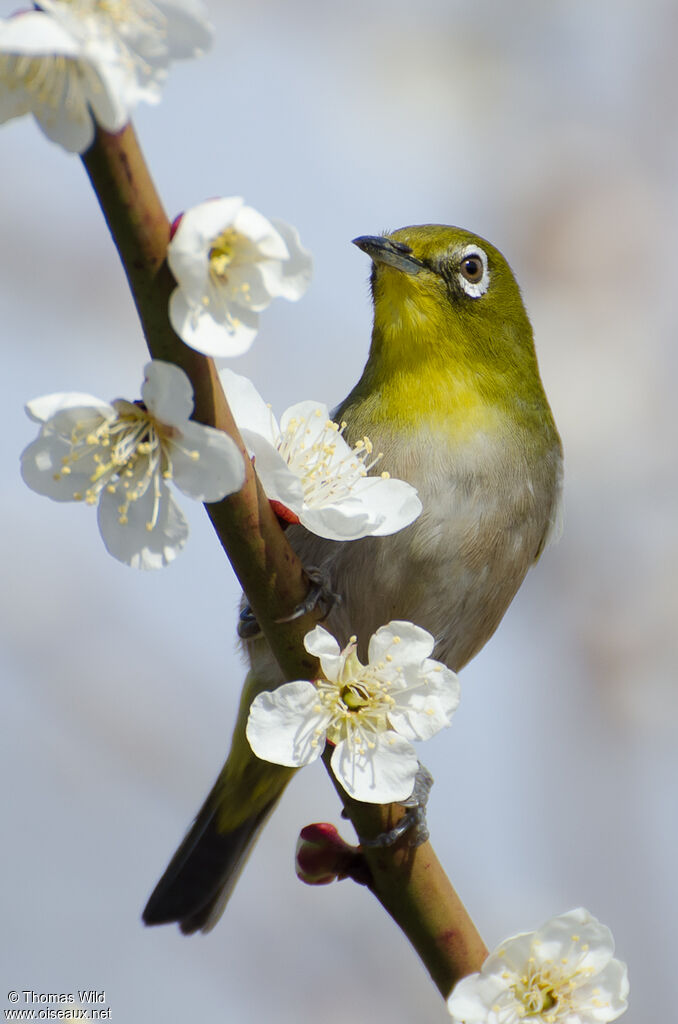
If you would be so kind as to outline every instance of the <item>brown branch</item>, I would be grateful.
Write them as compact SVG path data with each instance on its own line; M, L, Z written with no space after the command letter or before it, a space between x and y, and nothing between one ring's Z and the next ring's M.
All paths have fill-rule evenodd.
M479 969L489 953L472 920L441 865L430 842L411 848L406 834L392 845L381 847L362 847L362 853L368 867L371 880L370 888L413 945L443 997L447 997L458 980ZM393 828L406 811L398 803L383 806L358 802L350 798L332 775L329 764L332 748L326 748L323 759L343 803L345 811L361 839L371 839Z
M92 146L82 157L125 270L152 357L178 364L190 377L195 393L195 420L224 430L246 452L222 390L213 361L188 348L173 331L168 318L168 301L175 284L165 258L171 228L140 150L131 124L115 135L99 130ZM300 561L289 545L247 458L247 479L241 491L205 508L230 560L257 619L287 679L314 679L318 664L303 648L303 637L319 618L314 612L284 625L277 621L290 613L305 597L308 585ZM479 969L488 952L428 842L414 850L401 840L390 848L364 850L378 899L412 942L442 994L447 995L458 978ZM383 807L352 802L335 782L358 835L369 838L390 827L404 812L397 804Z
M284 626L276 621L288 615L302 602L309 587L300 562L288 544L254 472L223 393L213 361L185 345L174 332L168 318L168 300L176 285L165 258L171 227L130 124L117 135L99 130L92 146L82 158L122 262L152 357L179 365L190 378L195 394L195 420L226 431L236 442L245 456L247 475L242 491L205 506L221 543L228 556L255 615L288 678L312 678L318 663L305 652L301 640L319 618L315 612Z

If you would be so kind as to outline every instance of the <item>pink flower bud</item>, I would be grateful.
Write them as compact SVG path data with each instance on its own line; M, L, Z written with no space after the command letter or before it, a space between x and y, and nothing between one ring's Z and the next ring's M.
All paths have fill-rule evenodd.
M302 828L296 847L295 867L297 876L303 882L310 885L324 885L345 877L351 873L351 867L358 851L343 840L334 826L328 823L315 823Z

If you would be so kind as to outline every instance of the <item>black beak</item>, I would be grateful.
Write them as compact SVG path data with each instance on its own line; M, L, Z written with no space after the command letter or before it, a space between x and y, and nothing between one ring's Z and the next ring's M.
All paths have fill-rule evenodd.
M424 264L414 256L410 247L403 243L381 236L360 236L352 240L354 244L369 256L376 263L382 263L408 274L414 275L419 273L424 268Z

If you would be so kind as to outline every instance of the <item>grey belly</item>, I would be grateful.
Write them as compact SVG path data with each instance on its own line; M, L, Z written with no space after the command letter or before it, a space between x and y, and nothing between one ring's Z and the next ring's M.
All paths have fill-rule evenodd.
M431 632L436 642L434 657L458 671L491 637L521 583L537 549L543 525L535 531L533 522L508 523L505 507L501 515L470 516L451 506L444 518L429 511L407 529L388 537L363 539L347 543L330 542L312 536L299 527L289 537L305 565L319 567L327 573L331 588L341 596L325 623L343 647L351 635L358 635L360 660L366 660L368 639L379 627L394 619L408 620Z

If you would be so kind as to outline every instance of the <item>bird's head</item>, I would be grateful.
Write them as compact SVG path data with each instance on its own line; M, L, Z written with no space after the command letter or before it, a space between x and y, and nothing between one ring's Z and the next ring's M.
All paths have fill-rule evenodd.
M375 312L375 344L384 359L397 361L400 367L422 365L438 360L483 365L533 358L532 332L516 281L506 260L494 246L466 230L442 225L422 225L402 228L389 234L357 237L353 242L373 260L371 280Z
M401 422L408 416L413 428L424 419L442 425L457 435L490 429L501 410L504 424L530 421L533 428L550 415L539 376L531 326L517 284L508 263L494 246L467 230L441 225L409 226L380 236L361 236L353 242L373 260L371 281L374 304L374 326L369 357L361 378L343 408L365 400L371 416Z

